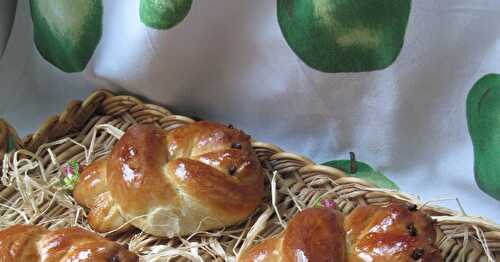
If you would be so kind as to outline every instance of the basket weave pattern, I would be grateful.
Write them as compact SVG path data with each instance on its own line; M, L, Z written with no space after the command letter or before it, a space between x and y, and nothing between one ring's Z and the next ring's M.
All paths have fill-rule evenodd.
M394 200L415 204L435 219L438 234L437 243L447 261L495 261L500 258L500 226L481 218L470 217L458 212L423 203L413 197L403 193L379 189L365 181L347 176L340 170L316 164L311 160L295 154L285 152L275 145L254 141L252 145L266 171L268 181L266 185L268 193L261 207L244 223L216 232L202 232L186 239L179 238L167 239L154 237L137 231L108 235L116 240L129 246L131 250L141 255L143 261L164 261L171 258L182 260L206 260L233 261L240 251L254 243L281 232L289 219L302 209L313 206L319 197L334 199L342 212L348 213L358 205L382 205ZM47 120L45 124L33 134L28 136L22 141L16 139L19 152L5 155L0 194L0 228L19 223L43 224L52 227L76 225L87 227L85 210L76 204L69 193L57 187L60 166L69 161L77 160L82 163L108 153L113 144L117 141L117 136L105 131L106 127L114 127L123 131L135 123L154 124L168 130L195 121L187 117L174 115L163 107L145 103L131 96L116 96L107 91L101 90L95 92L83 101L71 101L64 112ZM6 122L0 121L0 149L5 148L5 136L16 133ZM19 175L13 177L13 172ZM92 155L88 152L91 147Z

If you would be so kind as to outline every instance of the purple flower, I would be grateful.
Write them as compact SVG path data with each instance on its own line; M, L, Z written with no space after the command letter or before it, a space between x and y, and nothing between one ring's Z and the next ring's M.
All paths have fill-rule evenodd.
M69 163L65 165L64 168L64 174L68 177L72 177L74 175L72 166Z
M336 209L337 205L335 201L331 199L322 199L324 200L320 200L322 201L320 202L323 207Z

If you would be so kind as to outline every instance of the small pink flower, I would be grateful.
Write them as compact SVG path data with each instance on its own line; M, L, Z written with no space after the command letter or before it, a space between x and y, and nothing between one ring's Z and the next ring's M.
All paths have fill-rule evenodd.
M331 199L322 199L324 200L320 200L322 201L320 202L323 207L336 209L337 205L335 201Z
M68 163L64 165L62 169L63 171L63 175L70 178L76 176L78 176L81 172L83 168L82 166L77 163L79 162L73 161L72 163Z
M83 167L76 161L72 161L74 162L68 163L62 167L63 176L62 178L62 182L64 186L68 189L72 190L77 183L78 183L80 175L80 173L83 169Z
M74 175L73 169L70 164L66 164L64 167L64 172L65 176L70 177Z

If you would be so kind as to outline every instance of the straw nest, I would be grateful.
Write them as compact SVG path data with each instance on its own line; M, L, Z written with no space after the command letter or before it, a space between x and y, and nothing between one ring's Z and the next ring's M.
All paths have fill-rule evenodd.
M319 199L334 199L341 212L348 213L358 205L382 205L392 201L401 201L416 205L435 219L438 235L436 243L447 261L496 261L500 256L500 226L483 218L467 216L463 211L457 212L427 203L405 193L376 188L363 180L347 176L340 170L316 164L308 158L284 151L275 145L254 141L253 147L266 171L267 179L265 200L255 213L242 224L210 232L200 232L184 238L157 238L138 231L115 234L111 232L105 235L127 246L145 261L189 260L198 261L235 261L240 252L251 245L281 232L292 217L302 209L313 206ZM105 90L98 90L83 101L71 101L63 113L47 120L45 124L33 134L29 135L22 141L18 139L13 128L4 121L0 121L0 152L3 156L0 190L0 228L20 223L44 225L50 228L74 225L89 229L86 219L86 210L76 204L69 191L61 183L63 165L75 160L84 165L109 152L112 146L128 127L136 123L155 124L167 130L195 121L187 117L175 115L163 107L144 103L133 96L117 96Z

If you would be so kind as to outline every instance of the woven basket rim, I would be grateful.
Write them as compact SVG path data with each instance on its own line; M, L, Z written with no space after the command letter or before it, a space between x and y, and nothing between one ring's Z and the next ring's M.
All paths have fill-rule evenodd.
M155 121L161 125L167 123L175 126L175 123L195 121L188 117L180 115L173 115L169 110L157 105L148 104L135 97L126 95L115 95L107 90L97 90L82 101L71 101L61 114L51 117L39 128L33 133L28 135L22 140L18 138L15 130L5 121L0 119L0 136L3 128L7 134L15 134L18 148L23 148L31 152L36 152L39 146L67 135L82 127L96 111L111 108L117 104L129 106L129 112L137 112L136 118L156 116L157 118L150 120ZM343 184L355 184L365 191L384 194L392 198L400 199L413 204L418 204L427 211L434 213L433 217L439 221L454 224L466 224L472 226L478 226L488 230L488 236L500 240L500 225L483 217L476 217L465 215L457 211L436 205L427 204L423 205L415 198L405 193L377 188L368 182L354 177L347 176L343 171L316 163L312 160L298 154L287 152L276 145L258 141L251 141L255 150L271 148L275 153L269 156L269 160L273 162L273 169L282 172L296 171L301 174L312 174L319 173L327 175L337 182ZM147 116L139 115L145 111L149 112ZM284 158L288 165L280 165ZM2 144L6 140L0 140L0 149ZM120 112L109 111L115 114L120 114ZM298 164L290 166L289 162Z
M9 143L13 142L14 144L14 149L19 149L23 147L23 142L18 135L16 129L6 120L2 118L0 118L0 157L8 151ZM13 141L8 141L11 140Z

